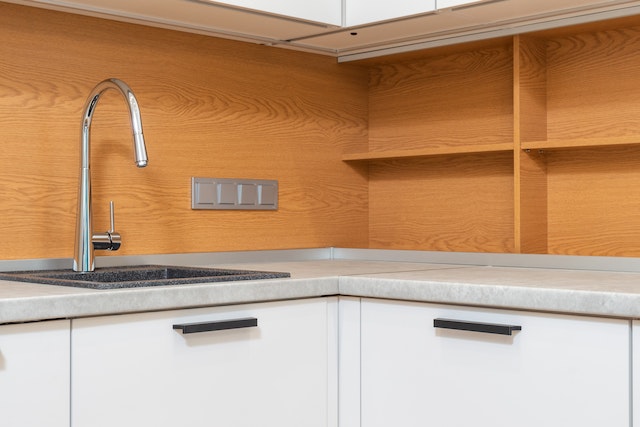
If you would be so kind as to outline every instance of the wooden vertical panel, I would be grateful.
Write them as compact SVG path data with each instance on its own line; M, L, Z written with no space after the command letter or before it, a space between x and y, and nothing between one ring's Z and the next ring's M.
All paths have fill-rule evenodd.
M545 153L536 151L527 153L519 150L515 153L519 158L519 172L518 176L520 199L516 207L520 212L518 220L520 243L519 253L547 253L548 247L547 172Z
M547 131L546 110L546 40L532 37L514 36L514 138L515 142L514 159L514 171L515 229L516 251L523 253L547 253L547 202L546 167L544 157L541 152L524 152L521 147L523 141L535 141L546 140Z
M108 229L108 201L115 200L117 229L123 236L123 247L116 254L134 254L367 245L367 174L340 161L343 151L367 145L367 71L359 67L336 63L334 58L10 4L0 2L0 147L0 210L3 220L3 242L0 259L72 257L78 171L81 110L91 89L104 78L119 77L132 87L139 100L150 163L145 169L134 168L131 135L123 99L114 91L107 91L99 102L92 126L92 165L96 232ZM233 178L277 179L280 186L279 211L191 211L190 177L194 176Z
M518 62L514 66L517 82L517 86L513 92L518 94L515 98L515 108L520 111L516 126L519 128L519 136L521 141L542 141L547 139L547 82L546 39L520 35L514 37L515 49L514 60Z

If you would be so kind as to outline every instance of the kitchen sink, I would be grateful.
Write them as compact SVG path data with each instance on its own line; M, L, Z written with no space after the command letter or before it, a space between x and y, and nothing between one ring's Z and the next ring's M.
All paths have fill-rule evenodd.
M44 284L95 289L113 289L188 284L281 278L290 277L290 273L244 270L156 265L140 265L136 266L109 267L97 269L92 272L77 272L70 270L40 270L5 272L0 272L0 280L8 280Z

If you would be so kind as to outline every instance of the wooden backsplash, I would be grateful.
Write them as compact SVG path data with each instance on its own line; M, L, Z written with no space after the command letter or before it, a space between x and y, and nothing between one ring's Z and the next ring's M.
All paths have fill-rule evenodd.
M124 102L115 91L107 91L98 104L92 127L92 153L94 228L99 232L108 229L108 200L114 200L116 207L116 229L124 236L120 254L164 253L337 246L366 247L368 243L368 195L366 166L348 165L340 160L344 151L367 149L367 71L356 66L338 65L334 58L27 7L0 2L0 206L3 232L0 259L72 257L79 161L79 137L82 108L91 89L104 78L117 77L130 84L139 99L150 165L142 170L134 167L131 135ZM280 185L279 211L195 211L190 209L190 177L277 179Z

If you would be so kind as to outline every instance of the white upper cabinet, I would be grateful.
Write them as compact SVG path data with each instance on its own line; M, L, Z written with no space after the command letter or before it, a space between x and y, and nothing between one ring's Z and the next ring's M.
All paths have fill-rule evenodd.
M375 22L389 20L397 18L420 14L434 11L436 7L436 0L397 0L389 2L377 2L369 0L347 0L345 10L345 20L346 26L355 26Z
M229 0L219 1L199 0L197 1L230 5L256 11L271 13L295 18L338 26L342 25L342 0L317 0L311 1L289 0Z
M436 0L436 5L437 9L443 9L450 8L482 2L487 0Z

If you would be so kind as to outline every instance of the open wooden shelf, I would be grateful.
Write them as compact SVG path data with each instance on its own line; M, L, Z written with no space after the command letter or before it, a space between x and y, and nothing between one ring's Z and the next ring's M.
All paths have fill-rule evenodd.
M369 162L369 230L371 247L434 250L536 253L612 256L640 256L640 77L640 16L513 36L507 44L503 38L480 44L474 43L431 51L364 62L370 70L369 103L369 151L343 154L344 162Z
M525 150L553 150L562 149L583 148L614 147L618 146L622 147L627 146L640 145L640 135L635 136L610 137L596 138L583 138L560 140L554 140L527 142L521 143L521 148Z

